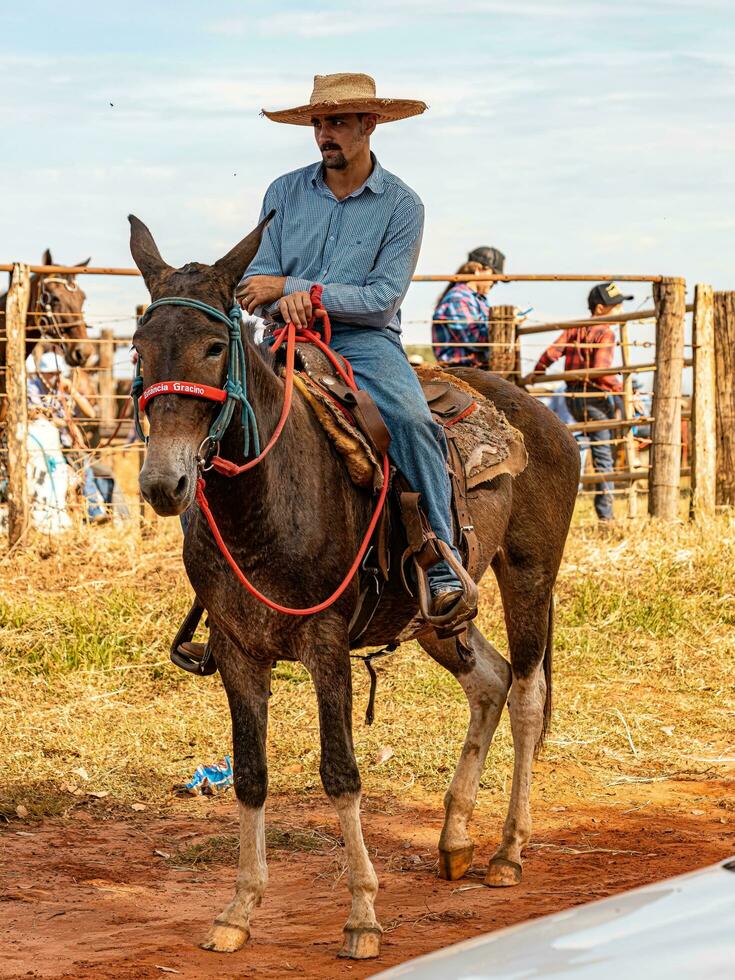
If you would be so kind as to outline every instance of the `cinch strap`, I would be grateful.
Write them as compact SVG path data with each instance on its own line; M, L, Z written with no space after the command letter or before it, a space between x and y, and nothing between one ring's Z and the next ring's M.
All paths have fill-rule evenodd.
M175 394L196 397L218 402L224 402L228 396L226 390L202 384L182 381L168 381L155 384L145 389L139 398L139 411L144 411L147 405L154 397L164 394Z

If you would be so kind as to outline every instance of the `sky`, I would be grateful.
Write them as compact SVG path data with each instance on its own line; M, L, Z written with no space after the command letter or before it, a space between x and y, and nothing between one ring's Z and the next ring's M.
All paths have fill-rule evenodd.
M319 3L167 0L97 4L27 0L4 5L0 49L0 122L3 186L0 202L0 261L38 262L47 245L57 261L73 264L91 254L94 265L131 266L126 215L132 211L149 225L167 262L214 261L255 225L264 190L273 177L318 159L310 129L271 123L258 112L307 103L314 73L361 70L376 77L379 95L422 99L431 107L423 116L379 127L372 146L382 164L419 192L427 209L425 233L417 273L453 273L477 245L494 245L506 253L508 273L664 274L686 276L689 296L698 280L735 290L735 31L731 0L617 0L457 0L452 4L435 0L323 0ZM533 309L532 319L554 319L585 315L585 284L514 284L496 286L491 300ZM90 324L123 323L146 294L139 280L86 277ZM438 286L414 283L403 306L406 340L424 341ZM650 286L633 284L634 307L649 306ZM526 362L539 351L526 347Z

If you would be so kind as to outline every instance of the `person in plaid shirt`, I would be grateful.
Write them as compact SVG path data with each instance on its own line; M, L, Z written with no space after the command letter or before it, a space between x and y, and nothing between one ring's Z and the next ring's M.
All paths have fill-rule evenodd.
M577 327L564 331L542 355L527 381L537 374L543 374L550 365L563 357L565 371L612 368L615 353L616 339L612 324L601 322L600 324ZM569 411L577 422L615 419L616 397L623 389L619 376L612 373L567 382ZM594 286L588 296L588 306L592 318L603 318L617 311L624 300L632 300L632 296L622 294L615 283L607 282ZM591 452L594 468L597 473L608 473L613 471L612 436L611 428L585 433L585 441ZM610 483L598 483L594 500L595 508L599 521L613 521L613 502Z
M445 289L434 312L432 323L432 339L435 355L439 362L449 365L488 368L488 346L474 346L488 343L488 321L489 307L488 293L495 283L486 281L452 283ZM457 271L456 275L470 275L480 272L503 273L505 256L498 249L482 246L469 253L468 260Z

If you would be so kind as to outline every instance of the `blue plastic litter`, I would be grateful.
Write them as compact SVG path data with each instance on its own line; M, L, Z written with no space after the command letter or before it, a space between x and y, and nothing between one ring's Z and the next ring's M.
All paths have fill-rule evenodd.
M233 774L231 758L228 754L222 763L198 767L189 782L180 787L180 793L191 795L217 795L226 791L233 785Z

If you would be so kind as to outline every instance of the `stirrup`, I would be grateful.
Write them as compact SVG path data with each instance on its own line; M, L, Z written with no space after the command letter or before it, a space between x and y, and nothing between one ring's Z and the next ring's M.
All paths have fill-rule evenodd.
M191 656L180 648L181 644L191 641L195 632L204 613L204 607L195 601L178 631L170 649L170 659L178 667L190 673L200 676L207 676L217 672L217 665L208 643L205 649L204 657L200 660Z
M432 598L426 569L414 557L414 568L416 576L418 605L423 619L435 628L438 637L442 639L456 636L466 629L466 623L477 615L478 591L477 585L454 555L448 545L439 539L434 539L433 543L459 580L464 593L446 613L436 616L431 614L431 606Z

